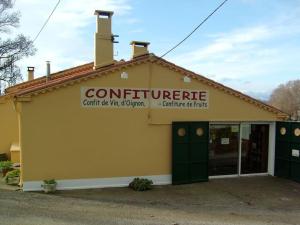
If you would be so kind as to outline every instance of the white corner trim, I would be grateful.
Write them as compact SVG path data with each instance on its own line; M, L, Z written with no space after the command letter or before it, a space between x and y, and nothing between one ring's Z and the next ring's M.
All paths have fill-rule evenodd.
M103 178L81 179L73 179L61 180L57 180L57 190L61 190L84 189L99 188L112 187L123 187L128 186L131 181L136 177L145 178L152 180L154 185L164 185L171 184L171 175L154 175L152 176L139 176L123 177ZM24 181L23 184L23 191L41 191L42 189L41 185L43 184L43 181L39 180L40 181Z
M270 124L269 129L269 144L268 161L268 171L269 175L274 176L275 164L275 151L276 133L276 123L274 122Z

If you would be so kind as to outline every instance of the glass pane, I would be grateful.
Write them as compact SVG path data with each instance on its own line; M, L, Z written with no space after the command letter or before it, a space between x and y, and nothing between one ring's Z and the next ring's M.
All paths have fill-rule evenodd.
M243 174L256 173L260 173L267 172L268 164L268 152L269 130L269 125L247 124L243 124L241 130L242 128L242 135L241 139L242 143L241 160L241 173Z
M238 160L239 138L239 125L210 125L210 133L209 156L209 176L222 175L229 175L238 173Z

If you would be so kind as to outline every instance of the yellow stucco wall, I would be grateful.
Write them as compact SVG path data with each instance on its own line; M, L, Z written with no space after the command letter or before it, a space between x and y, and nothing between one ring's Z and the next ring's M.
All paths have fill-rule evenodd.
M181 74L157 65L142 64L98 78L89 80L33 97L31 102L22 102L21 131L21 142L23 169L23 181L43 180L52 178L59 179L99 178L110 177L153 175L171 174L171 125L172 121L263 121L276 121L275 115L213 88L202 84L198 81L193 79L191 83L183 83ZM162 109L149 110L145 109L82 108L80 104L80 89L82 87L117 87L199 89L209 90L209 109L189 110L174 109L170 110ZM127 80L120 79L120 75L125 70L129 76Z
M3 101L5 102L0 103L0 153L6 153L10 158L10 148L12 143L18 143L18 124L17 113L16 113L13 101L9 100Z
M206 121L272 121L276 120L276 115L266 111L244 101L238 98L225 93L210 86L203 84L198 81L193 79L191 83L184 83L182 75L171 70L160 66L154 66L152 72L153 76L151 84L152 87L157 87L168 88L173 87L183 89L193 89L208 90L209 94L209 108L200 110L198 109L191 110L193 109L178 110L175 114L173 109L157 110L159 109L152 110L152 122L156 124L157 123L169 124L173 121L197 121L201 120Z

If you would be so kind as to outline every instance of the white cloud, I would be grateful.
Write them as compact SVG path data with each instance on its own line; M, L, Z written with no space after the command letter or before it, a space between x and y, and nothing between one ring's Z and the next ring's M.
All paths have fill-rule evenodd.
M296 62L300 60L299 52L300 48L288 43L289 38L299 36L300 32L300 24L298 19L299 13L291 13L290 17L278 19L273 23L242 28L233 30L226 33L215 34L209 35L211 44L199 47L194 50L172 57L170 60L182 66L209 77L215 80L226 84L236 89L253 94L262 92L264 96L272 90L277 83L275 82L280 75L282 79L282 72L288 73L290 69L295 69L292 71L298 71ZM273 43L282 43L282 46L277 45ZM276 42L279 38L282 41ZM245 82L250 79L252 82Z
M133 29L135 30L130 30L129 33L143 33L144 31L144 29Z
M195 50L181 55L174 58L174 60L183 64L189 63L200 62L209 62L214 63L218 60L222 60L226 62L235 62L239 61L244 58L252 51L257 49L257 42L268 38L273 34L270 30L262 26L257 26L259 27L254 27L236 30L228 33L217 35L210 45ZM266 50L263 51L266 52Z

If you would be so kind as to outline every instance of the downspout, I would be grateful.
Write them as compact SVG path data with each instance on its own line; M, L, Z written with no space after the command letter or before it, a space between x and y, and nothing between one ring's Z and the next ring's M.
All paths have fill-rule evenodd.
M15 110L17 114L18 126L18 139L20 150L20 179L19 186L22 187L23 183L23 159L22 142L22 134L21 119L22 107L22 103L17 100L18 99L13 99L14 110Z
M15 97L12 99L14 106L14 110L15 110L17 114L18 124L18 131L20 152L20 180L19 184L21 188L23 185L23 181L24 173L23 168L24 170L23 157L23 140L22 121L22 105L24 103L32 101L30 96L25 96L23 97Z

